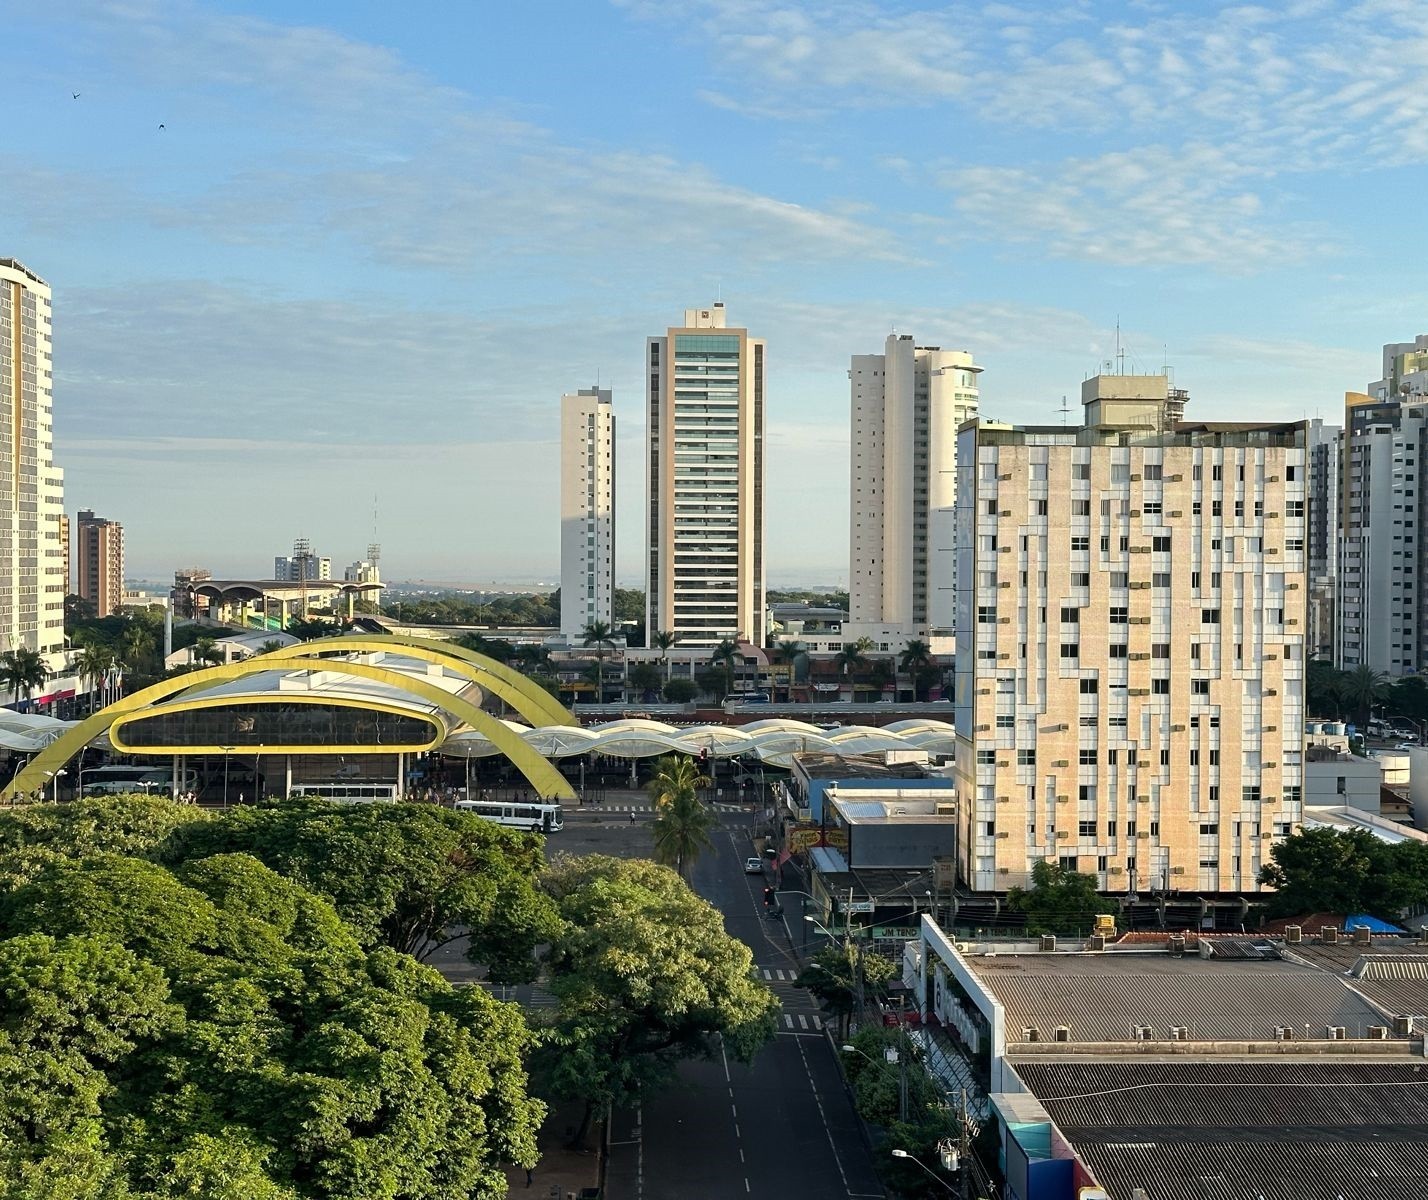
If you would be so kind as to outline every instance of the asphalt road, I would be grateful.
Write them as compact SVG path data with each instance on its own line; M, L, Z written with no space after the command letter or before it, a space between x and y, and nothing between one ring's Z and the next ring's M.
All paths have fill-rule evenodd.
M614 1114L606 1192L610 1200L725 1200L743 1196L798 1200L883 1196L818 1010L807 993L791 986L798 967L784 924L763 919L762 889L767 879L743 874L743 861L756 853L749 839L750 814L725 810L713 850L696 862L690 883L724 914L727 930L752 948L757 968L783 1004L778 1033L750 1066L721 1060L683 1064L677 1085L640 1110ZM648 812L637 812L634 827L620 806L640 798L612 795L602 811L568 812L561 847L576 852L649 853Z

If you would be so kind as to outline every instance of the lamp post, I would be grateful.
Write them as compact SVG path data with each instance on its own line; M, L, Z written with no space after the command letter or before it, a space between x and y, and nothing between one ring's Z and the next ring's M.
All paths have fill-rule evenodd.
M953 1187L924 1164L915 1156L905 1150L896 1148L889 1151L892 1157L909 1160L917 1164L921 1169L950 1193L956 1195L957 1191Z

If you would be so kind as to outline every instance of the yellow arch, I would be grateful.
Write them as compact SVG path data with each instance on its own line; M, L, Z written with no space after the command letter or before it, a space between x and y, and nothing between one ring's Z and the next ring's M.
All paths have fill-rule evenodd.
M506 725L472 703L419 678L385 668L338 659L320 659L289 656L285 665L293 669L333 672L373 680L411 694L461 719L486 737L514 764L540 796L574 800L574 790L557 769ZM143 709L158 701L196 686L205 687L272 670L271 655L262 655L159 682L117 701L72 727L32 759L0 793L0 801L42 788L51 777L93 739L108 730L117 718Z
M480 674L470 676L507 703L533 725L579 725L577 719L546 690L505 664L455 643L406 635L391 634L324 638L292 645L268 652L263 657L268 659L325 654L330 650L355 651L378 651L400 646L411 651L411 656L436 663L453 658L475 669Z

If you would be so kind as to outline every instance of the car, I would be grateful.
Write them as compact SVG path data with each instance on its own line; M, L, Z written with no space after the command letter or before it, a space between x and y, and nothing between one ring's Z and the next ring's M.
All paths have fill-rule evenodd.
M761 859L757 857L748 857L744 863L744 870L745 874L757 874L761 875L763 870Z

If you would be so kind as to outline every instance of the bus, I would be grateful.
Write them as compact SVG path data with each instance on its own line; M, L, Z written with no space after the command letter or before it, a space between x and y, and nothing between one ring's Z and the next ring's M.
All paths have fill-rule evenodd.
M363 782L359 783L329 783L292 785L291 796L311 796L347 804L384 803L395 803L399 798L396 785L392 783Z
M500 825L536 832L550 833L560 831L563 827L563 810L560 804L552 802L513 802L470 800L458 800L455 805L456 810L469 812Z
M83 796L96 796L129 793L171 794L174 787L174 772L171 766L130 764L94 767L80 772L77 779ZM178 790L183 793L194 786L194 779L191 773L185 772Z

